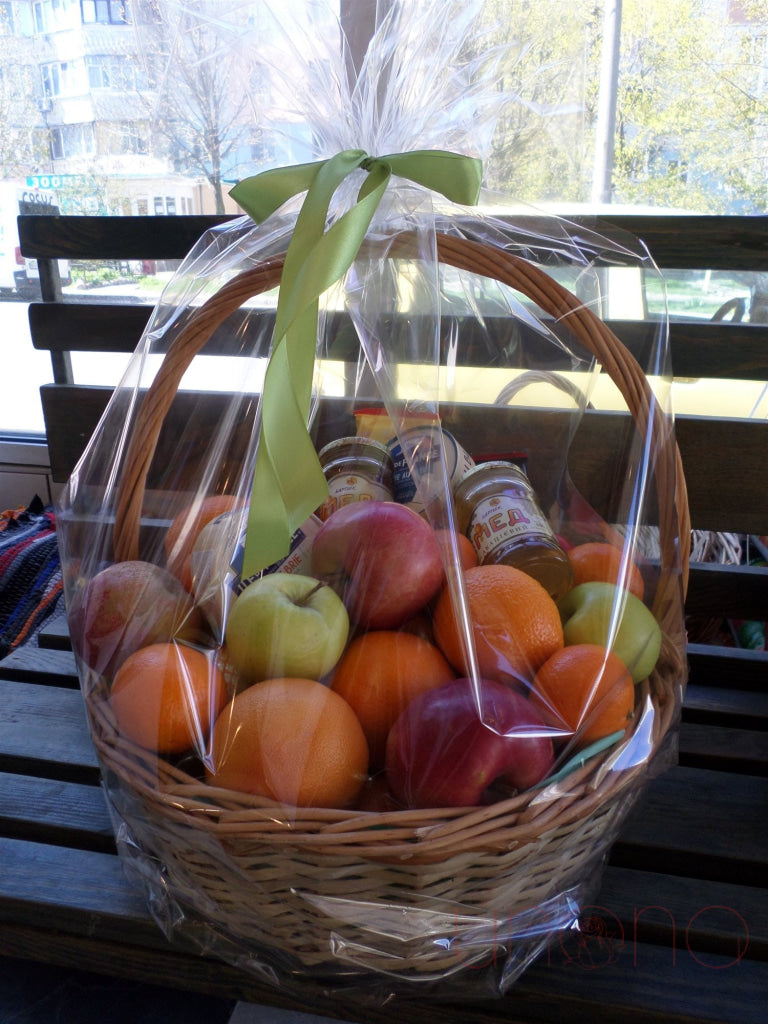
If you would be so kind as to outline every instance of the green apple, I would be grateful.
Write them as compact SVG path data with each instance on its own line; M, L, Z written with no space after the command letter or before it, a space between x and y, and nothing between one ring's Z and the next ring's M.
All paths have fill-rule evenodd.
M587 582L574 587L558 604L563 624L565 645L589 643L611 648L628 668L635 683L647 678L655 666L660 652L662 636L660 626L647 606L634 594L606 582Z
M245 685L271 678L284 677L300 677L318 680L331 670L341 655L349 634L349 619L344 604L329 585L304 575L276 572L262 577L249 584L235 599L228 616L225 634L225 643L229 663L235 668Z

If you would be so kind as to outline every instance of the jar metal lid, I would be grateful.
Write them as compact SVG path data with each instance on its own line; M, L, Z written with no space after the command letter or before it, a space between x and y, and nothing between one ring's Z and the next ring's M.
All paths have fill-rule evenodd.
M462 476L455 486L455 490L463 485L471 478L475 478L482 475L490 470L500 470L506 473L510 473L518 477L526 486L530 487L530 481L524 470L518 465L514 463L506 461L495 461L482 462L471 468Z
M390 453L386 445L374 439L361 436L354 435L347 437L340 438L329 443L321 449L318 456L321 460L333 455L337 452L346 448L350 448L354 451L361 454L368 453L375 454L385 462L391 461Z

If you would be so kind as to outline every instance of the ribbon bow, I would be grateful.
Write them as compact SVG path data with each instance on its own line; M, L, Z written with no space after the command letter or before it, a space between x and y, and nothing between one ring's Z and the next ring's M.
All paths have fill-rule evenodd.
M361 150L345 150L327 160L267 171L239 182L229 193L256 222L263 221L293 195L307 191L285 258L277 308L272 351L266 372L261 405L261 428L248 519L242 573L244 579L289 554L292 533L327 499L328 486L308 431L320 295L345 275L355 258L393 173L440 193L453 202L474 206L479 196L482 171L480 160L445 151L425 150L373 158ZM326 231L325 226L332 196L346 177L359 168L367 173L354 205Z

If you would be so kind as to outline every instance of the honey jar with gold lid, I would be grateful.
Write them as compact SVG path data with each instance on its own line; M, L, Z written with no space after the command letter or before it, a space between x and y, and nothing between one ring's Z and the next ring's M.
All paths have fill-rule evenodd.
M325 520L340 506L353 502L367 500L393 500L394 491L393 472L393 461L387 446L375 440L360 436L339 438L322 448L318 456L329 486L329 497L317 512L320 519Z
M572 587L573 575L570 561L560 545L548 521L539 506L537 496L524 470L516 464L505 461L490 461L478 465L468 471L453 489L459 528L471 541L477 554L479 564L506 564L524 571L539 581L557 602Z

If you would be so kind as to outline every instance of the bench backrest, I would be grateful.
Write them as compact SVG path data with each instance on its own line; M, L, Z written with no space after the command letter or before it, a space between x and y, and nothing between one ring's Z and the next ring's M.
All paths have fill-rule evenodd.
M229 218L181 215L177 217L20 217L19 224L23 255L39 260L43 302L30 305L30 323L34 347L51 352L55 381L41 389L53 479L60 482L67 478L92 432L110 394L110 389L80 385L72 377L70 352L133 352L151 311L149 306L99 300L63 302L55 260L88 261L176 260L182 258L204 230ZM686 472L692 525L697 530L764 536L768 533L768 491L764 471L768 431L763 402L763 418L749 418L747 408L742 416L727 419L685 414L676 415L676 430ZM768 222L762 218L639 216L615 216L608 222L641 238L664 273L685 270L768 273ZM727 388L730 381L768 382L768 327L760 307L762 294L754 289L749 321L721 319L670 322L670 337L675 377L684 380L710 378ZM686 607L692 615L768 619L768 569L740 565L693 564ZM620 422L603 413L587 413L574 441L571 470L578 485L597 509L610 514L610 483L605 472L606 458L615 453ZM612 320L611 328L642 361L649 330L642 323ZM751 652L745 652L745 673L765 671ZM741 316L746 304L729 303L723 314ZM494 440L490 435L486 443L493 452Z

